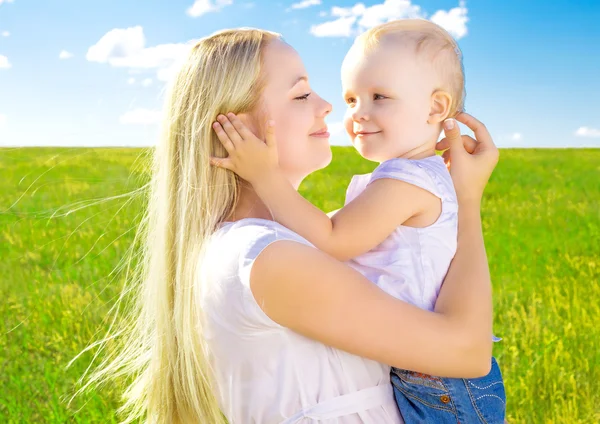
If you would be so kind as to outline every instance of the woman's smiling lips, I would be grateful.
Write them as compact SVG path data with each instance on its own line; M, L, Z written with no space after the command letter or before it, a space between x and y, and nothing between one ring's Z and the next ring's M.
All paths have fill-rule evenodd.
M323 138L327 138L330 137L330 133L328 131L327 127L310 134L310 136L315 137Z

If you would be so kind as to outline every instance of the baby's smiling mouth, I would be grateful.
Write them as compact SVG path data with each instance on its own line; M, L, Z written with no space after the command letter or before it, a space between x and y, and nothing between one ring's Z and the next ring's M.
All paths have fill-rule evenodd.
M380 131L358 131L354 133L357 135L355 136L365 136L377 134L382 132Z

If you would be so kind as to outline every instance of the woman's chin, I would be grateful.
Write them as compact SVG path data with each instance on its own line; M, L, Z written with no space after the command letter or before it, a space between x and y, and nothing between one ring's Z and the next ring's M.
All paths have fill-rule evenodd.
M326 167L331 163L332 159L332 152L331 147L328 143L327 152L328 153L324 155L323 159L319 168L317 169L322 169Z
M324 168L330 164L332 160L332 151L331 146L329 143L329 138L324 138L318 141L318 145L313 144L312 151L312 156L314 159L313 163L316 168L312 172Z

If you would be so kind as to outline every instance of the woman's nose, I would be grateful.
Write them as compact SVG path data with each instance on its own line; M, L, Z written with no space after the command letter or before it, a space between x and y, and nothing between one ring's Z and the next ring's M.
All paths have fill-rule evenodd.
M328 102L322 98L320 98L321 102L320 109L320 116L326 116L331 113L332 109L332 104Z

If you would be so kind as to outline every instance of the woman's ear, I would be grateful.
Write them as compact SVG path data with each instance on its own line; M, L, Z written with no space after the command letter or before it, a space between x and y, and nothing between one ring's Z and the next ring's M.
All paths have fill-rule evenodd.
M262 134L262 128L259 124L256 117L256 113L240 113L236 115L242 122L253 134L259 138L261 138Z
M235 115L242 121L242 122L245 126L253 132L256 133L256 129L255 120L251 114L249 113L239 113Z
M450 109L452 102L452 96L448 92L439 90L434 92L431 96L430 111L429 116L427 122L430 124L437 124L444 121L448 117L450 113Z

